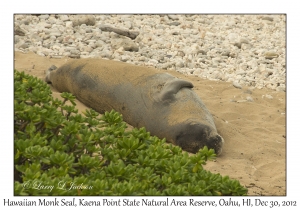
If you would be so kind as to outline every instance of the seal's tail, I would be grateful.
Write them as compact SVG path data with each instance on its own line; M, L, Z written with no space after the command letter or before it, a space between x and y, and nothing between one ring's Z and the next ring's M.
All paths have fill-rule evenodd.
M47 83L51 83L50 75L51 71L55 70L56 69L58 68L54 65L53 65L46 71L46 75L45 80Z

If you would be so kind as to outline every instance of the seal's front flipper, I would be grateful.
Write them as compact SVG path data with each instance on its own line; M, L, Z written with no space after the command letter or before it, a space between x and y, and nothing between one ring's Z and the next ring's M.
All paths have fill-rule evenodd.
M166 82L166 83L161 91L160 96L161 101L170 100L174 98L174 96L180 89L185 88L192 88L194 87L192 83L184 80L178 79L174 80L173 80Z
M52 71L54 70L58 68L54 65L53 65L46 71L46 75L45 80L47 83L51 83L50 76L51 71Z

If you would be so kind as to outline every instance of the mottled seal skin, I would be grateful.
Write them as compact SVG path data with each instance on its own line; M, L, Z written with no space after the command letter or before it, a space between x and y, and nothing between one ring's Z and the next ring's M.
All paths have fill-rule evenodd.
M125 121L135 127L144 127L152 134L165 139L169 142L179 146L184 150L190 152L195 153L205 146L214 149L217 155L221 153L224 140L217 132L212 116L202 101L192 89L194 85L190 82L179 79L169 74L160 72L156 69L133 65L121 62L98 59L80 59L70 61L56 70L52 66L48 71L46 77L46 81L54 86L59 92L69 92L76 96L76 98L88 106L101 113L114 109L122 114Z

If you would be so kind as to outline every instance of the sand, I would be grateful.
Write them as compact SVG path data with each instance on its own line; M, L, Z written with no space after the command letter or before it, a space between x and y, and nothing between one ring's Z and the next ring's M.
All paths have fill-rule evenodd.
M168 70L167 72L179 78L191 81L195 85L194 89L201 98L214 117L215 123L218 131L226 141L222 153L215 162L209 162L204 168L214 173L219 173L224 176L227 175L231 178L239 180L241 184L248 188L248 195L265 195L269 196L274 195L286 196L286 93L267 89L253 89L250 94L249 87L244 87L240 89L233 87L232 83L205 80L198 77L182 75L174 71ZM15 52L14 68L44 80L46 70L52 65L60 66L72 58L54 59L39 56L31 52L24 54L20 52ZM88 108L77 100L77 107L80 111ZM53 97L59 97L59 93L52 87ZM253 97L253 102L247 101L247 96ZM267 97L269 94L272 98Z

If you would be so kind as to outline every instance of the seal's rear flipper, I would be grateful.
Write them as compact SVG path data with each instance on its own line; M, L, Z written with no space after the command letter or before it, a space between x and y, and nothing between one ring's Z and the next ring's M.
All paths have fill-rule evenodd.
M194 87L192 83L184 80L178 79L174 80L173 80L166 82L166 83L161 91L160 95L160 99L163 101L170 99L173 99L174 96L180 89L185 88L192 88Z
M52 71L54 70L58 68L54 65L53 65L46 71L46 75L45 80L47 83L51 83L50 76L51 71Z

